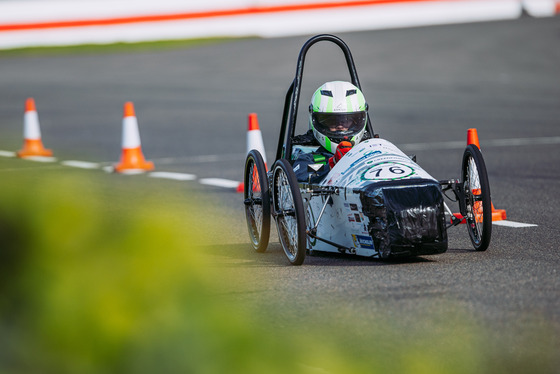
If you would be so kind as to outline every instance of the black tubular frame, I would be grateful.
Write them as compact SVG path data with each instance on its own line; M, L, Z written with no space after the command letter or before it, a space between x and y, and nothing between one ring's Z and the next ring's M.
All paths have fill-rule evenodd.
M305 43L300 51L297 62L296 75L287 92L285 100L281 128L276 156L276 160L283 158L289 158L292 152L292 139L295 131L303 74L304 64L306 55L311 46L321 41L329 41L339 46L344 54L349 71L352 83L361 90L361 86L350 50L344 41L336 36L328 34L321 34L311 38ZM374 135L373 127L370 120L368 112L366 128L371 135Z

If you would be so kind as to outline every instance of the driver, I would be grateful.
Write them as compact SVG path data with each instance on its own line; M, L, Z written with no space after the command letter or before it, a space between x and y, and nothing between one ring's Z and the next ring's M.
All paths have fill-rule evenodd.
M316 90L312 97L311 104L309 108L309 131L305 134L293 138L294 149L292 156L294 171L299 182L319 183L334 166L353 146L357 144L366 136L367 106L365 99L360 89L348 82L338 81L333 81L324 84ZM307 165L312 164L323 164L324 166L320 171L312 173L311 180ZM309 147L315 145L315 148Z

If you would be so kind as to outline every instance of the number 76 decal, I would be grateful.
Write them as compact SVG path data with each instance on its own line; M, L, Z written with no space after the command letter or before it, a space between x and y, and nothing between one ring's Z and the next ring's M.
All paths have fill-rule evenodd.
M372 166L363 173L361 177L362 180L394 180L403 179L409 177L415 173L414 169L407 165L401 163L393 162L382 162Z

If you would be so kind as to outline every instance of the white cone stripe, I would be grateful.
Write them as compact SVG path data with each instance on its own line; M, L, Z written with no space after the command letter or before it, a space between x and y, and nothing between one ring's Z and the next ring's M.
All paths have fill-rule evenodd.
M141 146L139 133L138 128L137 117L124 117L123 120L122 146L122 148L129 149L137 148Z
M41 135L39 123L38 114L36 111L28 111L24 113L24 139L37 140L41 139Z
M247 132L247 155L251 150L255 149L260 152L262 157L263 157L264 162L267 163L263 140L262 138L262 134L260 130L251 130Z

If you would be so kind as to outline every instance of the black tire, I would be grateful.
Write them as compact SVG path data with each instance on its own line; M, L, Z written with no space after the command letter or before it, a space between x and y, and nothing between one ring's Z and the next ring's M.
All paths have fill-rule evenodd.
M270 210L271 208L269 186L266 168L262 155L256 150L251 150L246 159L244 175L244 201L248 230L253 249L258 252L264 252L268 246L270 231Z
M467 209L466 220L468 232L475 250L480 251L485 251L488 247L490 243L492 227L492 219L491 196L487 172L483 157L477 146L471 144L467 146L463 155L462 170L462 184L465 194L465 204Z
M306 251L306 244L307 240L305 215L302 198L297 180L292 168L288 161L284 159L279 159L274 165L272 173L272 204L278 232L279 239L286 255L291 264L296 265L301 265L305 259Z

